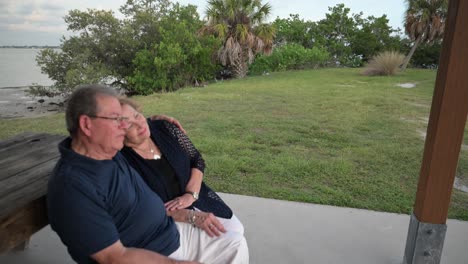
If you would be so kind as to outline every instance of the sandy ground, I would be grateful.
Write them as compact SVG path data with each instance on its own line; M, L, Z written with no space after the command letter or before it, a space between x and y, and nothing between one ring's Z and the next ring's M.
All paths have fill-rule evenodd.
M28 88L0 88L0 119L19 118L27 118L46 115L56 113L63 110L61 106L60 107L61 98L35 97L34 98L25 93Z

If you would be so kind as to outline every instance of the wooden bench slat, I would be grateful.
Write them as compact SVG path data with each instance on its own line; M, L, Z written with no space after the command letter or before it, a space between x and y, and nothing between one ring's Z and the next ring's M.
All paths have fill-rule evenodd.
M9 194L4 197L0 200L0 221L1 221L14 211L26 205L31 201L39 198L46 195L47 189L48 177L41 177L36 180L31 182L31 183L20 190Z
M59 157L58 144L65 136L61 135L52 135L51 134L23 134L6 141L7 144L0 144L7 147L0 151L0 216L0 220L6 217L12 212L38 198L46 195L47 183L54 166Z
M21 142L25 141L34 137L36 137L41 134L30 132L27 132L20 134L10 138L0 141L0 149L6 148L12 145L17 144ZM44 133L43 133L44 135L46 134Z
M10 178L15 177L29 171L38 166L42 164L58 158L59 156L56 150L54 150L49 147L40 147L35 149L35 151L31 151L31 154L23 157L20 161L14 162L7 158L5 162L0 162L0 169L2 172L0 175L0 183ZM10 166L7 165L10 164Z
M21 147L29 142L54 137L61 136L55 134L55 135L44 133L24 133L11 138L7 139L3 141L0 141L0 152L7 151L8 151L12 148Z
M53 135L42 133L25 133L0 142L0 253L21 248L22 245L26 245L30 236L48 224L47 215L46 200L47 186L48 180L59 157L58 144L66 136L60 135Z
M18 174L46 161L59 156L58 149L58 144L65 136L50 136L52 137L40 138L36 141L34 139L25 143L18 147L10 147L9 151L0 151L0 181Z
M8 178L4 180L0 180L0 197L2 197L2 200L9 194L16 192L20 192L25 187L38 179L43 178L48 179L59 157L54 157L46 160L42 162L42 163L30 168L30 169L21 173ZM3 207L1 210L0 211L3 211Z
M27 149L29 144L38 145L45 145L41 142L48 141L52 141L58 138L65 138L65 135L54 135L42 133L38 133L40 134L26 135L22 134L11 139L8 139L9 143L5 144L4 145L4 141L0 142L0 157L17 149Z

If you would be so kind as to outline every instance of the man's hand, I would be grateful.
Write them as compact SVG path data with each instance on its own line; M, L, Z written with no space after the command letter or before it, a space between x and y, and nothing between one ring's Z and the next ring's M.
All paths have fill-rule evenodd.
M177 119L174 118L166 115L158 114L160 115L155 115L151 116L151 120L163 120L168 121L168 122L173 124L179 128L185 135L186 133L186 132L182 126Z

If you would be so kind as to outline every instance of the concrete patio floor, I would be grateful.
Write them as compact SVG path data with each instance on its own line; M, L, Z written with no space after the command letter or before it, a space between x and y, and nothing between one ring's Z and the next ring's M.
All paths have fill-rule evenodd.
M222 197L232 208L244 224L250 252L250 264L279 263L284 264L288 263L347 264L398 264L402 263L403 256L410 216L406 215L386 213L357 209L318 205L228 194L221 193ZM47 226L33 236L28 249L22 252L15 252L0 256L0 264L18 263L25 264L59 264L73 263L56 234ZM441 263L446 264L468 264L468 222L453 220L447 220L447 231Z

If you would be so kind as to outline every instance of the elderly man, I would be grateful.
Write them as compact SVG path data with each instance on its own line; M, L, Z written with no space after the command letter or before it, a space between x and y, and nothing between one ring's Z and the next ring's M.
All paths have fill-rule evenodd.
M125 131L128 125L126 118L121 116L122 110L116 93L110 88L99 85L90 85L78 88L70 98L66 112L66 122L70 137L59 144L61 157L49 182L48 197L48 213L51 226L57 233L75 261L79 263L202 263L248 263L248 251L245 239L240 233L227 232L211 238L202 230L186 223L175 223L173 218L167 216L163 202L145 183L138 173L131 167L119 152L123 145Z

